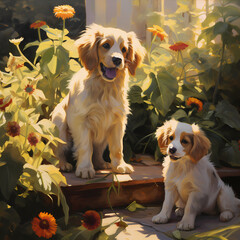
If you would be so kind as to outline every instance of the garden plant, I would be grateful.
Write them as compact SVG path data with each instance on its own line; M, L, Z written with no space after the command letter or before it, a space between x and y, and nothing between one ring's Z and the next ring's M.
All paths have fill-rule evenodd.
M54 108L67 93L67 84L72 75L81 68L78 59L78 52L74 45L74 40L68 37L68 31L65 27L65 21L74 16L75 10L68 5L54 7L55 16L62 19L63 25L62 30L52 28L42 21L37 21L29 26L38 32L39 40L21 46L22 38L8 40L17 48L19 55L14 57L10 52L5 72L0 72L0 210L0 239L36 239L40 237L48 239L94 239L98 233L100 239L109 239L103 228L101 214L92 210L87 211L83 214L69 216L69 209L60 187L67 184L66 180L56 166L58 162L53 153L52 146L56 146L58 142L62 142L58 137L58 131L56 127L50 120L51 113ZM157 146L155 135L156 128L162 125L165 120L172 118L186 122L199 124L212 142L212 148L211 159L216 166L226 165L240 167L240 159L239 143L240 135L240 116L239 112L240 70L240 29L236 22L240 17L239 3L235 0L223 0L214 5L204 21L200 23L199 18L201 12L191 8L188 2L178 0L178 10L173 14L161 17L160 21L154 21L154 15L149 17L151 25L148 30L152 35L152 41L150 46L146 46L148 52L146 60L130 83L129 100L131 109L124 139L124 154L125 160L129 161L135 157L135 153L146 153L154 155L156 160L161 161L162 157ZM64 217L56 219L53 213L46 212L46 201L57 201L64 213ZM30 62L24 55L24 49L36 47L34 62ZM120 215L116 225L124 230L127 226ZM120 194L113 181L107 195L113 190ZM47 38L43 39L41 33L45 31ZM192 21L186 21L186 15Z

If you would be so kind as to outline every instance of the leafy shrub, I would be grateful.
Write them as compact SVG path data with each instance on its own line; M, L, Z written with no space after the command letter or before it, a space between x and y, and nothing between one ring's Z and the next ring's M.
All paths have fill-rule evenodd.
M62 205L65 216L65 224L68 220L68 207L65 197L62 192L60 186L67 184L65 177L61 174L56 166L58 162L52 150L52 146L56 146L58 142L64 143L58 136L58 128L48 119L55 105L67 94L67 80L81 67L76 60L77 52L73 43L74 41L67 36L68 32L64 24L62 30L52 28L48 26L43 22L38 21L30 26L38 30L39 36L39 41L32 42L27 44L24 49L37 45L36 55L33 63L28 60L21 51L20 45L23 38L9 40L16 46L20 56L14 56L10 53L8 63L6 68L6 72L0 72L0 155L0 176L1 180L0 187L0 203L1 211L13 211L15 215L18 215L14 209L19 207L19 203L21 203L28 198L30 192L34 191L42 193L52 199L51 195L57 195L58 203ZM9 226L1 225L0 233L4 229L4 233L12 231L12 216L8 215ZM43 41L41 39L41 31L45 31L48 38ZM14 224L14 229L21 222L17 220ZM0 218L1 222L7 220ZM62 18L64 23L66 18ZM10 206L6 208L6 203ZM67 18L72 17L69 14Z
M125 139L125 151L127 156L131 157L134 152L146 152L155 155L156 159L161 158L154 134L157 127L162 125L164 121L171 118L190 123L196 123L200 125L212 142L212 153L211 158L215 165L226 164L233 166L240 166L240 154L238 141L240 137L240 131L239 94L240 87L239 83L240 71L239 51L240 29L234 23L240 16L240 10L235 1L222 1L215 5L202 24L203 29L195 41L200 12L191 10L189 3L178 0L179 7L175 14L169 15L161 23L162 29L158 26L149 29L154 35L151 45L148 49L148 61L138 72L136 84L132 86L129 92L129 99L132 111L128 124ZM188 11L191 22L187 24L183 16ZM170 33L168 37L162 28ZM196 46L201 43L201 47Z

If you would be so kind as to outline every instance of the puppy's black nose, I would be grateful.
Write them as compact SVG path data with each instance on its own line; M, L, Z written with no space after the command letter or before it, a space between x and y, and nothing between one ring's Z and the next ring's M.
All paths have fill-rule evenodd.
M170 153L173 154L178 150L174 147L170 147L169 150Z
M122 62L122 59L117 57L112 57L112 60L115 66L119 66Z

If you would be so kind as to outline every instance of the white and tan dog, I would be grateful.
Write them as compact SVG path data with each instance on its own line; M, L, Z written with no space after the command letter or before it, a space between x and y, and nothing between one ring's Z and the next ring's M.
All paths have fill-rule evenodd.
M134 75L137 67L141 64L145 54L145 50L133 32L128 33L119 29L113 28L106 28L92 23L85 32L76 42L78 48L80 61L84 67L74 75L69 84L69 94L65 97L61 103L57 105L52 114L52 121L56 124L59 129L61 139L68 144L60 144L54 152L60 161L59 165L61 170L68 171L72 170L72 165L66 161L65 153L71 146L71 142L73 142L73 150L76 161L76 176L83 178L93 178L95 174L95 169L107 167L102 157L103 152L108 144L110 150L111 166L114 171L121 173L129 173L133 171L132 166L124 162L123 157L123 139L127 117L129 110L127 98L127 91L129 74Z
M153 223L167 223L171 215L174 204L177 207L175 212L177 216L183 216L177 227L180 230L190 230L194 229L196 215L202 213L212 214L220 212L220 221L228 221L238 214L240 209L240 200L236 198L231 188L223 183L209 159L210 142L198 126L179 122L175 120L166 121L162 127L158 128L156 134L161 152L167 155L164 160L163 165L163 174L165 186L165 197L161 212L152 218Z

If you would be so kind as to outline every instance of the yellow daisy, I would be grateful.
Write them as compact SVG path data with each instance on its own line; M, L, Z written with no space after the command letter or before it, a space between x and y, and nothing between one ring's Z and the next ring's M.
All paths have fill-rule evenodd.
M62 18L64 20L68 18L72 18L73 17L75 13L75 9L72 6L68 5L61 5L54 7L54 8L53 12L57 18Z

